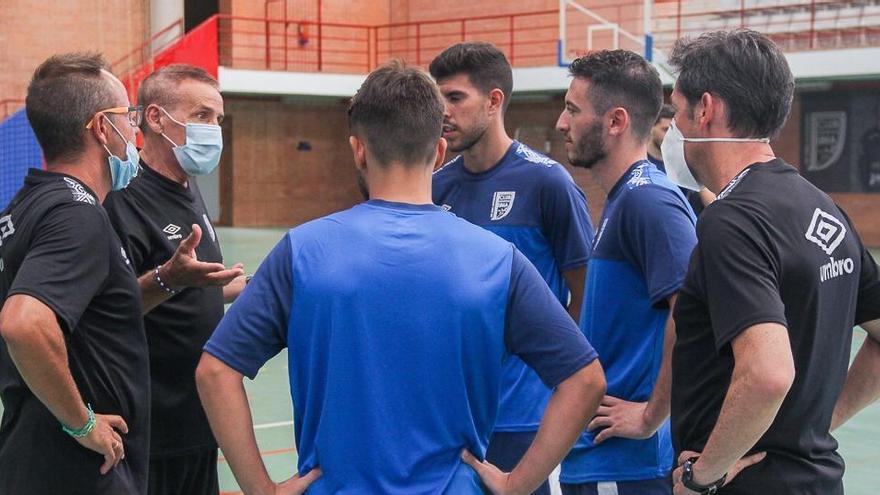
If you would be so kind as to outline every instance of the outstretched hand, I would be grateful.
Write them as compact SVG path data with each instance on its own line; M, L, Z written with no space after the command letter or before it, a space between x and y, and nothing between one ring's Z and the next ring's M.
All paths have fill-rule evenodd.
M187 287L224 286L237 277L244 275L244 267L240 262L228 269L221 263L200 262L197 257L196 248L200 242L202 234L201 229L197 224L193 224L191 233L181 241L173 256L160 268L160 276L172 289L179 290Z

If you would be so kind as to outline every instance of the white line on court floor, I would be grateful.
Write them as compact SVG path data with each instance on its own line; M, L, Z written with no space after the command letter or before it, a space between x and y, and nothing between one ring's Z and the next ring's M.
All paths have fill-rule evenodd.
M267 423L256 425L254 426L254 430L267 429L279 427L289 426L293 425L293 421L283 421L279 422Z

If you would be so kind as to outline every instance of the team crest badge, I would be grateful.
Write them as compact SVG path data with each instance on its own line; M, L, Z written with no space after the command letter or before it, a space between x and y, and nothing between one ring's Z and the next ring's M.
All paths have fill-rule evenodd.
M510 212L514 203L516 191L498 191L494 193L493 198L490 220L495 221L505 218Z

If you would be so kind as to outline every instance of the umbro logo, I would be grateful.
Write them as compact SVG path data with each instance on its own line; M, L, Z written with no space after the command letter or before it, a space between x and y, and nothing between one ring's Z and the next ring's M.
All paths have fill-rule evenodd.
M95 198L88 192L85 189L80 183L68 177L64 177L64 181L70 189L75 201L87 203L93 205L97 204Z
M11 219L11 215L4 215L0 220L0 246L2 246L5 239L15 233L14 225Z
M809 226L805 235L806 239L818 245L827 255L831 255L843 240L846 234L846 229L844 225L840 220L816 207Z
M513 191L498 191L494 193L490 217L490 221L496 221L505 218L510 212L514 203L516 193Z
M806 239L818 245L829 257L829 262L819 266L819 279L823 282L845 275L852 274L855 270L855 265L852 258L835 259L833 253L844 239L847 231L844 222L817 207L805 235Z
M446 204L442 204L441 207L442 210L447 212L451 211L452 207L451 205Z
M181 227L178 226L172 223L167 225L162 231L167 234L167 239L172 240L181 239L183 234L180 234Z

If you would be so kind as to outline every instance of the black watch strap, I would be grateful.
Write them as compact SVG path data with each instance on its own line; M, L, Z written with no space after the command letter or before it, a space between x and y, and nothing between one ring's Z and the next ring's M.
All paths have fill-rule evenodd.
M681 479L682 483L685 487L702 495L716 495L725 482L727 474L726 473L719 479L707 485L702 485L693 481L693 466L699 457L690 457L682 466L682 475Z

